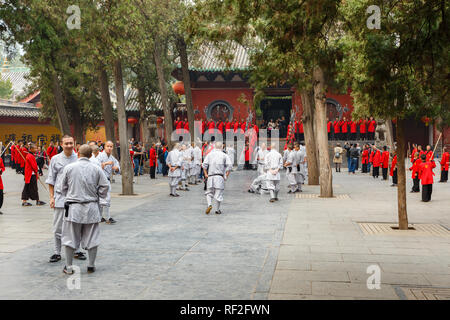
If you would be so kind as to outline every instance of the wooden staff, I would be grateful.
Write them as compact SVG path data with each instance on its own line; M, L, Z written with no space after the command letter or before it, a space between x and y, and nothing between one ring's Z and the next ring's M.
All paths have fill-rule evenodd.
M10 141L1 154L0 157L4 156L3 155L6 151L12 142L13 141Z
M37 173L36 178L41 184L45 190L48 194L50 197L50 194L43 182L40 180L38 175ZM25 162L26 164L26 160L21 151L19 147L17 150Z
M434 154L438 145L439 142L442 136L442 131L437 141L434 149L432 153L432 157L434 158Z

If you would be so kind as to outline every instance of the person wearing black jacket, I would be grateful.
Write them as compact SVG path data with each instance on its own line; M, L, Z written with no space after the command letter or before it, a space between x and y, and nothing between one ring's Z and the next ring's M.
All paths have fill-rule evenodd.
M349 149L348 153L351 160L349 168L349 174L351 173L355 174L356 166L359 161L359 151L357 148L357 144L355 144Z
M345 143L343 148L346 150L347 166L349 170L350 173L351 158L350 153L351 145L347 142Z

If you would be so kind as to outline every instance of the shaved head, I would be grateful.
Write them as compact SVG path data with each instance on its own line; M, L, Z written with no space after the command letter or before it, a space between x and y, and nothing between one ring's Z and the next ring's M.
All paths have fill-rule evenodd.
M79 148L78 152L81 158L82 157L91 158L92 154L92 149L89 145L85 144Z

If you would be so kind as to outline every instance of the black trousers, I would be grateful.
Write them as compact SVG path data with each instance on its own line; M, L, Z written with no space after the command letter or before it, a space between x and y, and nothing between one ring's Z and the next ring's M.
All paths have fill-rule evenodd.
M356 139L356 133L351 133L350 135L350 139L353 141L357 140Z
M393 184L397 185L398 181L397 169L396 168L393 172L393 178L392 176Z
M299 133L299 139L300 137L299 141L304 141L304 133Z
M441 177L440 182L447 182L448 180L448 170L442 170L441 173Z
M382 168L382 170L383 180L387 180L388 178L388 168Z
M420 192L420 179L419 181L418 177L417 177L413 179L413 186L412 191L415 192Z
M431 200L432 190L433 185L431 184L427 184L429 185L422 185L422 201L427 202L429 202Z
M16 169L16 165L15 160L11 160L11 167L12 169Z
M367 173L368 171L368 165L366 164L362 164L362 173Z
M2 208L4 197L3 189L0 189L0 209Z
M360 133L360 140L366 140L366 137L367 139L366 133Z
M374 140L375 134L375 132L369 132L368 135L368 140Z
M245 161L244 170L251 170L251 167L248 160Z
M329 141L333 139L332 138L331 132L328 132L328 139Z
M379 176L379 167L373 167L373 177L374 177L378 178Z
M22 192L22 200L27 200L29 199L38 201L40 199L39 198L36 175L32 175L30 181L30 183L26 184L28 183L25 184Z
M348 140L348 133L347 132L343 133L345 132L341 133L341 139L344 140Z
M150 177L151 179L155 179L155 176L156 166L150 166Z

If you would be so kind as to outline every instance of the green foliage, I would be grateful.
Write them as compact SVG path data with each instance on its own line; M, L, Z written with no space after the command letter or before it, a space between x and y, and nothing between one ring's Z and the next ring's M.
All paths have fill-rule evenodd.
M0 98L5 99L10 99L13 93L11 81L8 79L5 81L0 78Z
M423 116L437 118L450 112L450 105L448 101L448 92L450 83L448 62L450 57L448 26L444 23L450 12L449 3L436 0L418 1L389 1L349 0L342 3L341 11L344 21L345 34L340 41L341 45L346 53L339 65L341 71L340 78L346 81L352 87L356 114L371 114L383 118L397 118L402 119L412 117L419 119ZM364 10L373 3L381 7L381 29L369 30L366 25L367 15Z

